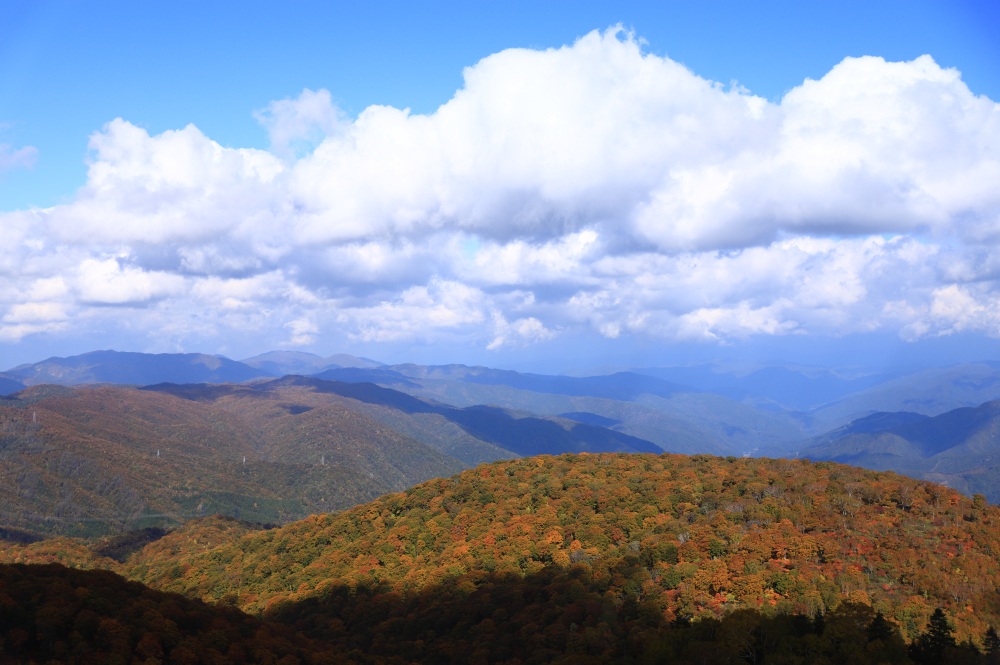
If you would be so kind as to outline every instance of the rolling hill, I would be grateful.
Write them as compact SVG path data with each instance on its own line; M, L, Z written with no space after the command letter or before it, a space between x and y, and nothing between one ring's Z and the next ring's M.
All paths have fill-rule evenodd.
M429 481L336 514L318 515L276 529L252 530L222 519L195 520L112 565L127 577L157 589L241 608L258 618L290 626L339 653L363 654L371 662L739 662L753 651L757 662L915 662L942 662L981 662L975 647L988 648L990 626L1000 621L999 509L937 485L833 463L669 455L600 454L533 457L482 465L450 478ZM24 562L49 545L36 543L12 548ZM931 654L934 636L945 641Z
M0 470L7 481L0 489L0 527L44 534L92 535L179 523L192 517L220 513L262 523L282 523L314 513L341 509L436 476L447 475L481 462L542 453L583 452L660 452L653 443L601 427L560 418L543 418L493 407L450 407L370 384L337 382L301 377L288 377L247 384L159 384L138 389L118 386L65 387L36 385L5 400L0 407Z
M790 612L816 613L853 598L888 609L911 638L935 606L949 607L961 635L983 631L1000 617L994 594L1000 587L1000 565L992 554L1000 544L1000 509L973 501L943 487L888 473L878 473L835 464L782 460L605 454L526 458L481 466L449 479L434 480L335 515L321 515L277 529L244 535L237 543L158 561L145 558L129 575L153 586L215 601L234 593L237 604L252 613L275 614L283 605L340 596L337 587L382 589L397 594L445 584L473 591L484 575L539 573L547 567L585 563L594 574L602 570L618 593L649 601L667 618L720 616L730 610L772 603ZM614 579L617 565L631 565L635 580ZM178 577L168 572L180 560L187 574ZM955 568L977 573L955 578Z

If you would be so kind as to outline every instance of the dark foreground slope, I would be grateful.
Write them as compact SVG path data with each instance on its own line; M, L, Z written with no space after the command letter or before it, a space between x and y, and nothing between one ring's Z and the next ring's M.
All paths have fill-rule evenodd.
M557 663L565 665L692 663L853 663L954 663L989 665L997 660L996 639L985 649L956 642L942 613L934 614L927 630L907 647L897 628L869 606L848 602L817 618L739 609L719 619L669 623L631 602L619 603L613 595L602 593L586 570L554 567L526 576L493 576L469 594L445 587L429 589L409 599L387 598L364 588L342 597L324 613L323 638L308 638L286 623L298 611L316 612L308 603L290 609L281 620L260 620L231 607L209 605L174 594L160 593L106 571L79 571L56 565L7 565L0 565L0 663L178 663L307 665L441 663ZM341 616L346 617L356 632L347 636ZM397 618L378 623L388 609ZM364 649L347 647L347 642L365 642ZM484 630L480 617L492 617Z
M450 626L461 626L468 648L493 631L518 629L550 636L554 650L568 650L577 630L622 641L622 628L585 599L606 601L614 611L653 628L672 622L720 618L741 609L816 617L852 601L881 612L909 640L923 631L935 607L943 607L959 638L980 642L991 624L1000 625L1000 563L1000 511L942 487L887 473L877 473L831 463L758 459L604 454L529 458L480 466L450 479L434 480L335 515L315 516L279 529L253 533L211 549L171 547L169 557L147 548L125 562L126 574L155 587L237 605L252 613L282 619L347 647L399 654L453 639ZM520 613L546 606L543 617Z
M335 656L333 647L305 638L286 626L261 621L232 608L212 606L180 596L158 592L104 570L82 571L55 565L14 565L0 565L0 664L31 663L214 663L218 664L263 663L342 663L353 662Z

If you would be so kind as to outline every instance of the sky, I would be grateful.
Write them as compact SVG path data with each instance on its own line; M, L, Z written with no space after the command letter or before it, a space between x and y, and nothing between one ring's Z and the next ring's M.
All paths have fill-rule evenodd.
M687 363L720 358L849 366L1000 358L1000 5L993 1L823 2L260 2L2 0L0 18L0 368L97 349L216 353L239 359L274 349L363 355L388 362L465 363L549 371Z

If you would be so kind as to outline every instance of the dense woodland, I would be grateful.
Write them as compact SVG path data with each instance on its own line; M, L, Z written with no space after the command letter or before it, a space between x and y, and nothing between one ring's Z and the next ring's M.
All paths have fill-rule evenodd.
M542 418L486 406L455 408L373 385L288 377L247 385L167 384L138 388L115 386L35 386L0 400L0 474L9 481L0 485L0 528L33 534L94 537L147 528L176 526L191 518L222 514L260 523L282 524L314 514L340 510L435 477L448 476L479 463L545 452L659 452L652 443L601 427L559 418Z
M484 465L447 479L433 480L337 514L318 515L277 529L258 529L225 519L196 520L154 541L90 543L71 539L7 546L1 551L6 562L61 561L67 565L107 568L153 588L243 610L266 621L278 622L360 662L588 662L659 662L669 657L681 662L934 662L946 652L953 662L987 662L996 648L995 626L1000 624L1000 509L936 485L831 463L699 456L602 454L535 457Z
M260 523L284 523L315 513L342 509L437 476L450 475L468 466L357 411L348 399L294 387L270 390L200 387L188 398L157 391L111 386L71 388L38 385L0 402L0 474L9 481L0 485L1 527L37 534L94 537L151 527L176 526L191 518L221 513Z
M102 665L137 663L279 663L286 665L297 663L341 663L350 661L336 656L332 647L303 637L289 627L273 622L263 622L231 608L212 606L174 594L160 593L106 571L83 571L52 564L48 565L0 565L0 663L84 663Z

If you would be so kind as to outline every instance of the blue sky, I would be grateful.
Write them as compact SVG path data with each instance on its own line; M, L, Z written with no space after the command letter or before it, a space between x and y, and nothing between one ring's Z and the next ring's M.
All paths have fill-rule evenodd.
M206 351L241 357L281 346L325 353L349 351L386 359L570 367L586 356L589 366L745 354L815 356L818 349L900 349L901 356L995 354L1000 333L997 180L1000 84L996 2L427 3L14 2L0 4L0 220L10 241L0 251L0 366L106 347L144 351Z

